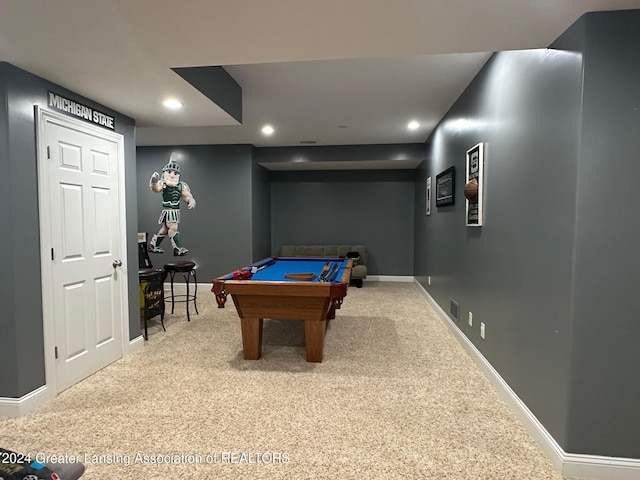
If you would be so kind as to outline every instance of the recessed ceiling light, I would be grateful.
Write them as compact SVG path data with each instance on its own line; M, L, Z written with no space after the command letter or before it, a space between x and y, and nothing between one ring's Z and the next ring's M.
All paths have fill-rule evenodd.
M270 125L267 125L263 126L262 130L261 130L263 134L269 136L273 134L274 132L274 128Z
M183 107L183 103L176 99L171 98L164 101L163 104L166 108L173 110L177 110Z
M418 122L414 120L410 122L409 122L407 126L410 130L415 130L419 128L420 126L419 122Z

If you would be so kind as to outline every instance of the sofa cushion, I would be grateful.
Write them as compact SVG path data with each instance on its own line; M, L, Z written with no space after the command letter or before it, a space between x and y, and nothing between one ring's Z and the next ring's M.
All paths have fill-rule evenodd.
M296 256L295 251L296 253L296 246L290 245L285 245L287 246L282 246L280 256L285 257L292 257Z
M367 269L366 265L361 265L359 264L352 268L352 272L351 277L353 279L365 279L367 275Z

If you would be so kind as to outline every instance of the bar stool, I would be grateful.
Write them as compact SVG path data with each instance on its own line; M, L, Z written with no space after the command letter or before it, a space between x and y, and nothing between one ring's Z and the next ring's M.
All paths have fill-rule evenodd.
M196 299L197 295L197 289L196 264L191 261L182 261L164 264L164 273L170 277L171 287L171 313L174 314L174 303L178 303L182 302L186 303L187 320L190 321L189 302L193 301L196 314L198 314ZM177 273L182 274L186 284L186 294L174 295L174 277ZM194 289L193 295L190 292L190 278L193 277ZM180 297L180 301L176 299Z

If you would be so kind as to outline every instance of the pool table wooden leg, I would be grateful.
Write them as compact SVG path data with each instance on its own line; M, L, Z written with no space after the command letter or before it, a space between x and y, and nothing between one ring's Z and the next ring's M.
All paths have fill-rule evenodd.
M306 358L307 362L322 362L323 358L324 339L326 327L326 320L319 321L317 320L305 320L305 332Z
M263 322L263 318L254 318L250 317L248 318L241 318L242 337L243 345L243 356L245 360L256 360L261 357Z

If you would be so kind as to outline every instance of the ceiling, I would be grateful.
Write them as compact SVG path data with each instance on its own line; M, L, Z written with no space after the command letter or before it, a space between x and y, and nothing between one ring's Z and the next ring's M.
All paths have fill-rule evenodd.
M252 144L257 146L352 145L423 142L494 51L545 48L586 11L640 8L640 0L322 0L183 0L179 1L159 0L0 0L0 61L6 61L100 103L137 121L137 145ZM223 66L243 90L242 125L171 69L198 66ZM166 97L177 97L185 106L178 112L166 110L161 104ZM276 132L268 138L259 131L264 123L272 124ZM412 118L420 122L418 130L410 131L405 127Z

